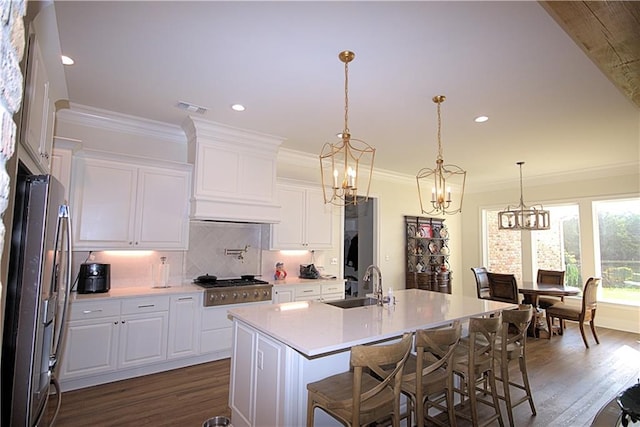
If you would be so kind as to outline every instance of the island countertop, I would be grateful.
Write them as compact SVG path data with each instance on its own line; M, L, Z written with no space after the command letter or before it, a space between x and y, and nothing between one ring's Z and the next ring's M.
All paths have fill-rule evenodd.
M390 339L398 336L405 332L411 332L423 328L433 328L449 324L454 320L484 315L515 307L515 305L487 300L415 289L395 291L396 303L344 309L320 302L307 301L234 308L229 309L229 316L247 324L261 332L283 343L310 358L336 351L345 350L355 345L364 344Z

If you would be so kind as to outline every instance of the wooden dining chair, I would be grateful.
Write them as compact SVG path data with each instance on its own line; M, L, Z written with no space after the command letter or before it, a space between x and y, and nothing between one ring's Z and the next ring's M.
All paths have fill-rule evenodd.
M473 273L476 281L477 289L477 294L478 298L483 299L490 299L489 288L489 280L487 275L488 271L485 267L470 267Z
M556 303L546 309L547 325L550 331L554 318L560 319L560 334L563 334L563 320L575 321L579 323L580 332L586 348L589 348L584 329L584 322L589 322L592 333L597 344L599 344L599 340L596 331L594 321L596 313L597 303L597 288L601 280L600 278L596 278L590 277L584 286L581 306L580 308L567 305L565 302ZM552 334L549 334L549 339L551 339Z
M500 426L504 426L498 400L497 386L496 388L494 354L496 337L502 325L502 317L498 316L486 318L470 318L469 323L469 335L467 339L461 340L455 351L453 361L453 371L460 379L459 387L454 384L454 392L460 394L461 402L455 409L455 415L471 421L473 426L487 426L498 420ZM480 424L478 406L479 402L493 409L493 413L489 415ZM470 415L463 410L468 402L470 407ZM479 387L478 380L483 383L485 387ZM487 394L491 396L491 400L486 399ZM488 414L484 410L481 414Z
M538 269L537 274L537 278L536 280L538 284L546 284L563 286L564 284L565 271L561 271ZM565 301L563 297L540 296L538 299L538 308L545 309L556 303Z
M487 273L489 284L489 291L491 300L518 304L519 302L518 287L515 275L511 274L491 273Z
M308 394L307 411L307 427L314 426L314 409L319 407L346 426L364 426L380 420L386 420L391 416L393 427L400 427L400 397L402 382L403 369L412 345L412 334L406 332L398 342L385 345L361 345L352 347L350 358L351 369L347 372L337 374L307 385Z
M461 336L461 323L457 320L451 327L442 329L417 330L415 334L415 354L410 354L405 365L403 376L402 391L408 398L407 425L412 426L411 413L415 415L417 427L423 427L425 419L440 426L456 426L454 410L453 393L453 381L452 358ZM431 407L448 414L448 422L444 422L428 414Z
M514 426L513 408L525 402L529 403L532 414L536 416L536 409L534 403L527 372L526 351L526 338L528 329L533 317L533 305L520 305L518 309L502 311L502 328L496 339L495 358L500 364L500 374L496 379L503 383L503 395L498 397L505 401L510 427ZM518 361L521 378L521 382L517 382L509 374L509 366L512 361ZM523 390L525 395L514 401L511 394L511 388Z

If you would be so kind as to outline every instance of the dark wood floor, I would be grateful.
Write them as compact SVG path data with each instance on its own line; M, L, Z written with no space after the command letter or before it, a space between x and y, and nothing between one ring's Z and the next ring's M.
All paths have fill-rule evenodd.
M532 417L527 403L518 406L514 412L516 426L589 426L599 410L620 392L640 379L640 335L606 329L598 328L601 344L596 346L589 334L591 349L585 349L576 324L569 324L564 336L548 339L529 339L527 354L529 373L538 416ZM188 426L199 427L207 419L214 416L230 416L228 405L229 359L65 393L56 426L60 427L111 426ZM465 427L464 420L459 420L458 425Z

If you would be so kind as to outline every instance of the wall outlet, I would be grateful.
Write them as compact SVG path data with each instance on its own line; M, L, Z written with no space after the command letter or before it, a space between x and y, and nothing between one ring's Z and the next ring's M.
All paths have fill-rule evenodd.
M338 259L334 257L335 258L331 258L331 262L330 260L331 265L337 265L338 263Z

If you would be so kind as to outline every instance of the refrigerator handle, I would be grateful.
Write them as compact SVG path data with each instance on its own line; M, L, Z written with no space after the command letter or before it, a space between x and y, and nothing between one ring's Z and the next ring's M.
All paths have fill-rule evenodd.
M59 330L57 331L57 340L54 336L55 347L53 353L50 357L49 367L52 373L55 377L56 367L61 354L61 347L64 337L66 316L70 302L70 295L72 282L71 278L72 274L72 255L71 240L72 236L71 227L71 222L68 205L60 205L59 209L56 234L56 248L60 235L59 231L63 222L66 222L66 239L64 239L66 244L64 250L67 254L66 279L65 294L64 303L62 309L62 313L59 319ZM54 263L54 268L56 268Z

